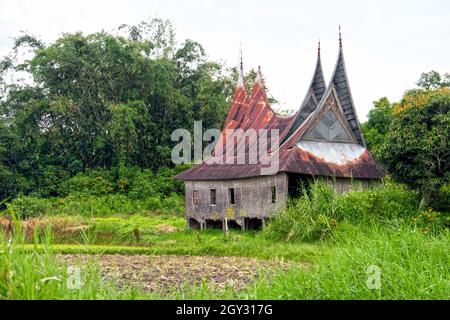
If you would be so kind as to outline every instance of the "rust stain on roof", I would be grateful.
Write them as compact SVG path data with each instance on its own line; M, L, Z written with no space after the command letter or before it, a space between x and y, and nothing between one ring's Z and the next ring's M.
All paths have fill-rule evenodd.
M279 172L286 172L319 176L329 176L345 178L374 179L380 179L385 175L363 144L340 144L327 141L318 141L318 142L303 140L302 136L317 117L317 113L313 112L301 123L296 125L296 130L289 133L300 111L289 117L283 117L275 113L271 107L263 85L257 81L253 86L250 98L243 86L237 86L233 99L221 136L212 154L214 158L222 158L224 164L208 164L204 162L193 167L179 174L174 178L182 180L221 180L254 177L261 175L261 170L264 166L260 164L238 164L235 158L227 160L233 160L233 164L226 164L226 154L225 145L231 145L236 150L245 146L246 160L252 157L251 152L255 146L259 148L258 141L250 143L243 136L244 141L228 136L225 129L254 129L258 137L260 129L270 130L274 129L279 131L279 139L283 142L279 150ZM268 138L272 138L269 131Z

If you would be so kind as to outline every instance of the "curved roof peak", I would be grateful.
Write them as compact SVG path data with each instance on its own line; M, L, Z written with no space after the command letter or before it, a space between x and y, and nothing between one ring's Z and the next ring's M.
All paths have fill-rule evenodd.
M259 65L256 73L255 83L258 83L263 84L263 79L262 75L261 68Z
M318 43L317 59L315 68L311 82L304 98L301 104L299 109L295 115L295 118L292 122L290 126L288 135L290 135L297 131L309 115L316 110L317 107L327 89L323 74L320 53L321 50L320 45L320 39ZM286 139L288 138L286 135Z
M242 47L240 50L240 58L239 73L237 81L237 87L245 87L245 80L244 75L243 62L242 51Z
M339 32L339 49L337 61L330 81L329 88L334 87L336 91L343 112L356 138L357 142L363 146L365 146L365 142L361 132L360 125L357 115L351 92L346 69L343 50L342 45L342 38L340 30Z
M320 52L320 40L319 42L318 49L318 53L316 65L312 80L310 85L310 89L307 91L313 90L316 100L319 101L321 100L326 90L326 86L323 74Z

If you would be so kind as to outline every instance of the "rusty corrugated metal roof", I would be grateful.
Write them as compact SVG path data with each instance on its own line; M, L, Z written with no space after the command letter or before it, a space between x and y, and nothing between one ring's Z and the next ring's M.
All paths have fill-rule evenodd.
M340 49L337 63L330 85L327 89L324 84L320 62L320 56L316 66L315 75L308 91L312 93L314 101L318 95L320 100L315 110L305 113L305 107L308 102L308 95L297 113L289 117L283 117L276 114L271 108L262 82L257 80L253 86L250 98L246 91L241 71L231 107L225 123L221 137L214 150L212 157L226 159L224 147L230 138L225 133L226 129L254 129L257 134L259 129L278 129L282 143L279 152L279 167L278 172L287 172L320 176L331 176L344 178L377 179L383 177L384 173L379 167L366 148L362 137L351 97L343 59L342 47ZM260 164L238 164L235 160L234 164L211 164L203 163L195 166L179 174L174 178L182 180L221 180L253 177L261 175L261 168L266 167ZM343 125L355 134L352 141L316 141L303 137L308 131L318 123L329 103L326 99L331 98L335 103L334 112L341 110L336 106L338 102L340 108L344 108L345 114L338 115L339 121L349 121ZM245 146L247 156L254 145L250 145L244 140L240 147ZM235 150L240 146L238 140L231 143Z

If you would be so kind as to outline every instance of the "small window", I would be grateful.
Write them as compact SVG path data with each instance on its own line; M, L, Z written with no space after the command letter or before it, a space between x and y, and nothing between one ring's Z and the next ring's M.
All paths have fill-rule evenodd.
M211 205L216 205L216 189L210 189L210 201Z
M235 204L235 190L234 188L230 188L229 191L229 196L230 204Z
M198 190L194 190L193 193L193 204L197 206L198 205L200 204L199 194Z
M271 188L271 197L272 203L276 203L276 187L274 186L272 187Z

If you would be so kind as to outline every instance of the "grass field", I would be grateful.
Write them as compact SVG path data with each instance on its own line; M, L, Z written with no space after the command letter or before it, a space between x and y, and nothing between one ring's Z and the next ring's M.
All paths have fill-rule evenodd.
M235 231L226 236L219 230L210 230L200 233L182 230L155 234L145 242L124 245L98 244L105 239L97 238L96 244L84 243L58 244L52 244L45 236L35 243L26 240L2 244L1 265L15 275L8 280L3 279L0 293L3 298L66 298L85 299L186 298L190 299L229 298L282 299L449 299L449 254L450 242L448 234L436 236L425 235L419 230L404 226L389 231L378 229L374 226L363 229L345 223L336 230L332 239L318 243L283 243L267 239L264 233L241 232ZM188 285L189 279L182 279L187 285L179 284L159 292L140 290L141 284L139 277L133 282L127 282L127 287L116 288L118 281L111 278L106 282L102 281L102 272L95 258L83 264L84 286L78 290L69 290L65 288L67 280L67 266L54 257L61 255L71 255L88 254L95 257L115 254L126 260L126 256L181 256L217 257L230 256L289 263L287 268L279 269L275 268L270 277L264 273L254 273L254 280L237 290L234 285L217 288L206 281ZM370 275L368 268L373 265L379 267L381 272L381 288L369 289L366 284ZM45 287L38 289L30 289L34 284L45 282ZM184 262L181 258L176 265L182 268Z
M303 198L276 217L264 231L257 232L233 230L226 234L221 230L204 230L200 232L186 229L184 218L165 212L142 212L138 214L116 214L108 216L45 215L20 221L14 220L14 228L3 235L0 245L0 299L211 299L218 298L241 299L450 299L450 238L447 217L429 210L418 210L409 198L384 190L335 195L324 189L314 191L313 196ZM3 216L0 221L4 231L8 220ZM74 279L78 279L78 286L72 287ZM75 266L78 273L72 274Z

